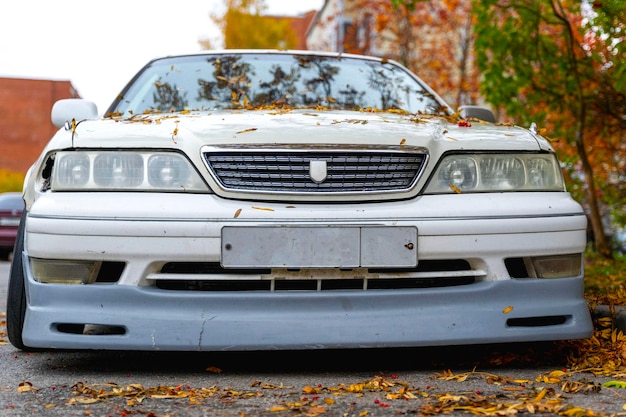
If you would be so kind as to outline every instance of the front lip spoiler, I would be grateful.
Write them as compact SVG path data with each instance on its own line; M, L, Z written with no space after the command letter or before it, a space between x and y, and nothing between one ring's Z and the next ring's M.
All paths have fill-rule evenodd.
M479 282L468 286L408 290L260 293L181 291L164 291L156 288L120 285L66 285L44 284L34 282L25 263L28 299L23 336L24 344L33 348L194 351L358 348L407 347L559 340L589 338L594 330L589 311L583 296L583 277L550 280L518 279ZM113 327L115 334L89 335L66 332L63 327L86 324Z

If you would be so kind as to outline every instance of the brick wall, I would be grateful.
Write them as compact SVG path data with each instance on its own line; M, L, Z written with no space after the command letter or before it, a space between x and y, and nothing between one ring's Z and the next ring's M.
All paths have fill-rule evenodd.
M38 79L0 78L0 168L11 171L25 173L57 129L52 123L50 117L51 110L55 101L65 98L79 98L78 93L69 81L42 80Z

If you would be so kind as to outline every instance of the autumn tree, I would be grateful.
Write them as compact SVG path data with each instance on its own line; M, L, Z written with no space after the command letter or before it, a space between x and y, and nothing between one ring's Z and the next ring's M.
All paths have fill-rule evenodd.
M479 74L475 65L473 52L474 48L473 22L471 11L471 0L440 0L436 1L418 0L354 0L353 4L356 9L369 11L365 17L373 22L376 35L373 51L384 51L388 58L395 59L415 72L448 101L453 107L480 102L479 83Z
M14 192L21 191L23 186L24 180L24 174L4 169L0 169L0 193L5 192Z
M564 156L573 178L580 178L584 185L582 199L588 210L597 250L606 256L611 257L610 243L605 235L603 206L614 212L623 210L623 193L606 194L624 180L624 129L626 122L624 67L625 58L624 49L624 6L621 0L588 3L575 0L483 0L474 2L473 11L476 17L476 50L479 67L483 73L482 92L489 102L504 108L509 115L524 123L537 122L555 140L555 146Z
M264 16L267 7L264 0L224 0L225 13L217 15L212 15L211 18L220 29L223 36L224 47L228 49L293 49L297 44L297 36L287 18ZM199 42L206 49L212 49L213 45L208 40Z
M481 74L481 92L483 97L498 109L502 109L519 124L538 123L549 135L566 166L570 190L587 208L597 251L610 257L610 243L605 235L605 219L609 218L622 224L626 222L625 156L626 152L626 6L622 0L589 1L573 0L482 0L473 2L472 12L476 38L474 51ZM428 0L390 0L395 7L413 10L423 6Z

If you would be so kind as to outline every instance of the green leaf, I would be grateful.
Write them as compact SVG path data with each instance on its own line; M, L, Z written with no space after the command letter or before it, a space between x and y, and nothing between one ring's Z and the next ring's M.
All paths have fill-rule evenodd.
M626 381L618 381L612 380L614 381L608 381L602 384L602 386L607 387L615 388L626 389Z

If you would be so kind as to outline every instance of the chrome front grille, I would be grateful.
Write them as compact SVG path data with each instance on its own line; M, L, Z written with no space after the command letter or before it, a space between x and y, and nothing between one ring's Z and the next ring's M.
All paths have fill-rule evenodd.
M427 153L422 150L403 151L398 149L350 150L342 149L305 150L295 149L230 149L212 148L203 150L203 155L213 177L223 189L229 191L295 193L301 194L312 193L330 194L339 193L371 193L408 191L415 185L425 164Z

